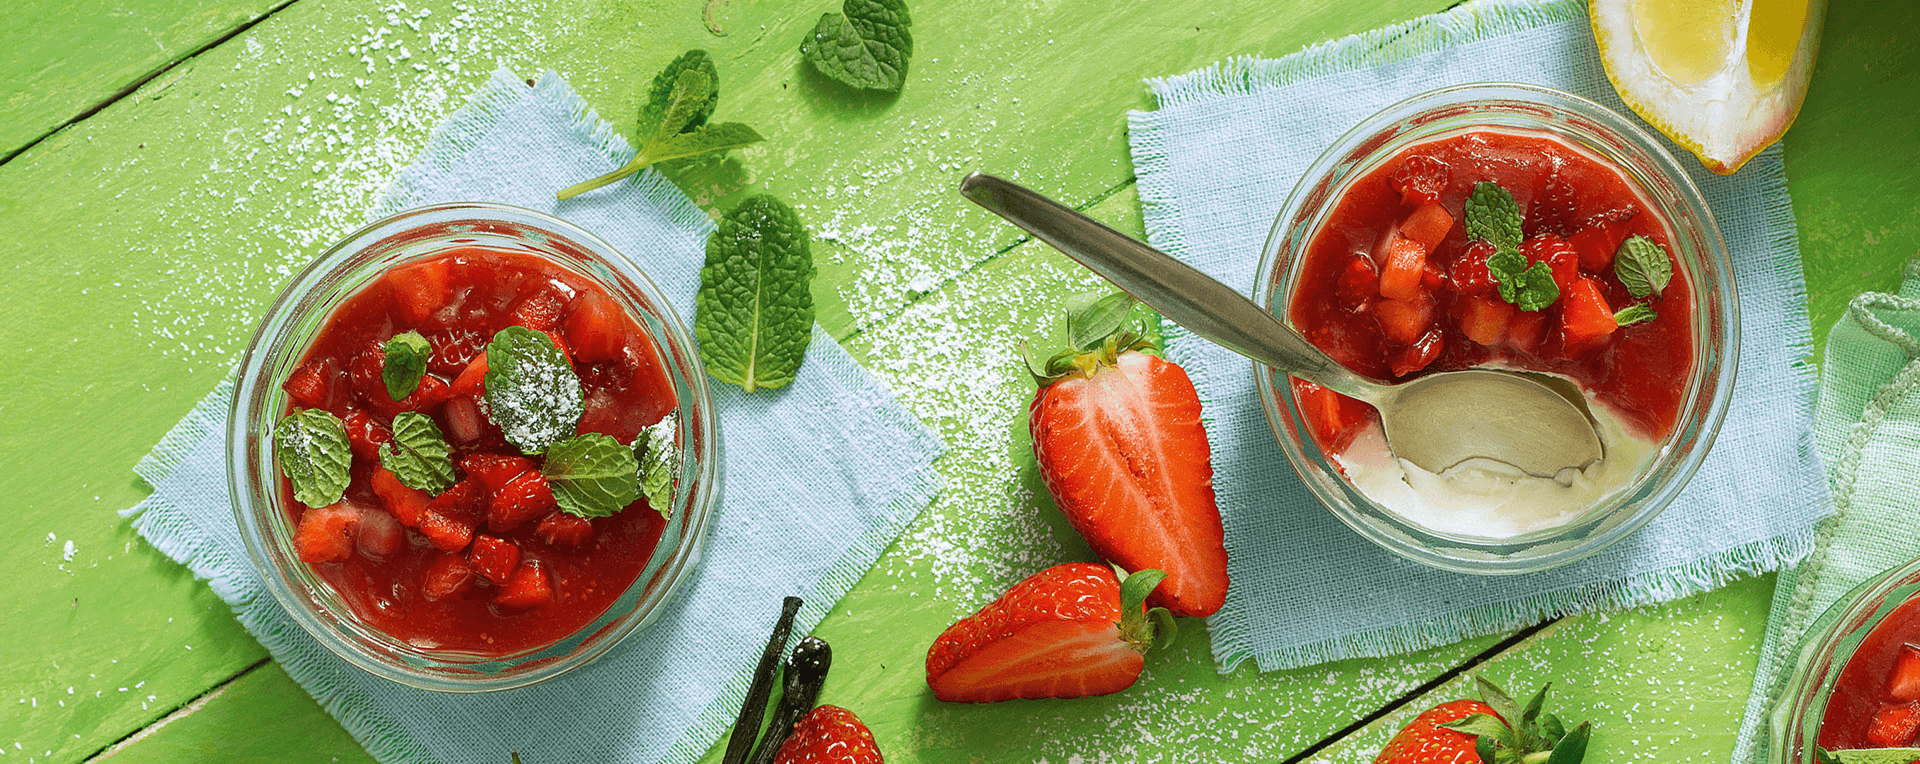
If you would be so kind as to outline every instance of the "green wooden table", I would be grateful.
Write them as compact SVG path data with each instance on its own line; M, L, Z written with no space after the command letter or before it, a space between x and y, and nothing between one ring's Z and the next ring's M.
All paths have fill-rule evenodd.
M1362 761L1431 696L1459 697L1468 668L1523 686L1554 679L1566 708L1587 708L1599 728L1595 761L1724 761L1764 625L1770 577L1662 607L1575 618L1412 655L1268 673L1217 675L1196 622L1129 692L1098 699L956 707L932 702L922 683L923 649L939 628L1035 568L1089 555L1039 488L1020 419L1030 387L1015 359L1018 341L1041 337L1059 296L1094 282L1050 250L1025 241L952 193L956 179L974 168L1011 175L1136 234L1142 233L1124 135L1124 111L1151 106L1139 81L1241 54L1283 55L1304 45L1444 9L1450 0L1288 0L915 4L917 49L908 86L898 97L856 96L824 82L799 63L796 43L831 2L618 0L137 0L127 3L14 0L0 43L0 441L0 507L14 528L0 546L0 761L366 761L366 755L185 570L142 542L117 513L148 492L129 468L234 362L263 306L287 276L356 222L375 193L414 155L430 128L496 67L560 70L603 115L631 115L644 79L684 48L712 50L722 71L721 117L754 123L770 142L674 179L710 211L758 190L792 201L818 234L820 322L954 446L938 465L950 486L818 629L844 655L822 697L866 717L891 761L1115 759ZM1818 337L1856 291L1892 287L1901 262L1919 252L1920 4L1834 0L1807 108L1787 138L1789 171Z

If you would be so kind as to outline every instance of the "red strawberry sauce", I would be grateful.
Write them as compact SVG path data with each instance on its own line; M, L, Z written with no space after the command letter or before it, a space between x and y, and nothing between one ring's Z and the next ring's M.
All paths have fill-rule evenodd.
M1818 735L1818 744L1830 750L1911 746L1920 733L1920 693L1916 695L1916 684L1920 684L1920 662L1902 662L1902 654L1914 649L1907 646L1920 643L1920 598L1897 606L1865 639L1841 671L1828 702Z
M549 333L568 355L581 381L587 406L578 431L603 433L629 444L641 428L660 420L677 405L651 339L600 288L581 277L528 253L466 245L385 273L345 301L328 319L286 385L294 407L324 408L347 422L354 448L350 484L342 505L356 518L343 538L331 527L309 531L300 521L314 510L297 503L283 478L281 497L303 559L330 558L313 564L314 571L340 594L357 616L376 629L417 646L482 654L506 654L539 647L568 636L603 613L636 579L659 540L665 521L642 500L611 517L585 520L557 513L547 495L505 500L462 463L475 453L524 457L481 412L478 370L462 381L495 332L514 323ZM452 447L459 485L437 498L373 479L381 469L376 444L389 438L393 416L406 409L432 416ZM396 404L380 379L381 348L390 336L410 330L420 331L432 347L427 376L415 394ZM492 475L498 483L518 473Z
M1358 373L1396 381L1427 373L1493 364L1564 375L1621 416L1630 432L1651 439L1664 438L1674 427L1693 363L1690 285L1677 262L1671 282L1658 298L1635 300L1612 271L1615 251L1629 235L1645 235L1672 253L1666 229L1614 169L1552 138L1507 132L1471 131L1412 145L1351 185L1309 246L1287 318L1312 342ZM1523 256L1553 266L1562 297L1540 312L1520 312L1500 300L1484 266L1489 244L1469 244L1463 207L1476 182L1495 182L1512 194L1523 216ZM1337 454L1377 415L1369 406L1295 379L1303 411L1322 447ZM1608 315L1634 304L1647 304L1659 314L1655 321L1614 328ZM1424 238L1433 242L1421 263L1422 246L1405 242Z

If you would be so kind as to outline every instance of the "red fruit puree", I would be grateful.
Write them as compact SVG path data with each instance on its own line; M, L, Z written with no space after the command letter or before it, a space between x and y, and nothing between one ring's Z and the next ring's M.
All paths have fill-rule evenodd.
M1372 377L1396 381L1431 372L1495 365L1563 375L1614 412L1634 436L1659 441L1673 429L1693 364L1690 285L1679 263L1665 291L1649 299L1635 299L1614 272L1615 252L1630 235L1647 236L1672 256L1666 228L1613 168L1550 137L1474 130L1410 146L1350 186L1308 248L1287 319L1310 340L1349 368ZM1469 239L1464 222L1466 200L1477 182L1494 182L1512 194L1522 215L1525 240L1518 249L1530 263L1548 262L1561 297L1543 310L1528 312L1502 300L1485 264L1494 246ZM1330 453L1341 453L1377 415L1368 405L1296 379L1294 388L1316 439ZM1658 314L1653 321L1616 327L1613 313L1643 303Z
M422 648L492 655L535 649L571 634L603 613L635 581L661 536L665 520L642 499L610 517L587 519L559 512L536 458L507 443L481 407L487 343L502 328L515 324L547 333L568 357L580 379L586 405L578 432L601 432L629 444L641 429L663 419L677 404L652 341L604 290L572 272L525 252L465 245L389 271L346 300L329 318L285 385L293 407L323 409L343 419L353 448L350 484L341 503L315 510L298 503L282 477L282 501L300 554L366 624ZM391 439L392 418L405 410L428 414L452 447L458 483L435 497L408 487L380 466L379 445ZM384 345L391 336L417 330L432 345L426 374L413 394L393 402L381 378Z
M1865 639L1841 671L1831 695L1818 734L1818 744L1830 750L1902 747L1911 746L1920 735L1920 646L1920 600L1911 600L1897 607Z

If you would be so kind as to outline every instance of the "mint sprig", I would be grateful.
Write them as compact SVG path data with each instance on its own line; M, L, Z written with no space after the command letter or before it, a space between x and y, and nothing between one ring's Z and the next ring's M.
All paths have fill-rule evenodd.
M393 439L380 448L381 465L393 473L405 486L434 495L444 492L456 482L450 447L431 417L416 412L401 412L392 419Z
M606 517L617 513L640 497L635 477L640 468L633 451L610 436L599 433L586 433L555 444L548 449L541 471L548 481L560 510L582 518Z
M1498 184L1484 181L1476 184L1465 204L1466 227L1470 237L1486 241L1496 246L1496 252L1487 259L1487 267L1502 299L1523 311L1538 312L1558 300L1560 292L1550 267L1545 262L1529 264L1517 249L1523 239L1522 218L1512 195Z
M671 517L673 495L679 464L679 453L676 447L677 417L670 413L666 418L641 430L631 448L637 461L637 489L640 495L647 499L649 506L667 519Z
M1615 324L1622 327L1634 324L1653 321L1657 318L1657 314L1651 307L1641 304L1634 304L1614 313Z
M510 326L497 332L486 350L488 367L485 375L483 400L488 418L500 427L505 438L528 455L539 454L555 443L574 434L584 410L584 399L579 379L566 358L545 333L517 326Z
M1650 238L1636 234L1624 241L1616 253L1614 267L1615 274L1631 295L1637 298L1659 295L1670 282L1673 274L1672 264L1664 248Z
M722 218L708 239L705 263L701 271L694 326L703 360L713 377L748 391L781 388L793 380L811 338L814 310L810 288L815 269L810 249L810 234L790 207L768 194L747 198Z
M715 153L746 146L765 139L752 128L742 123L707 123L718 100L717 72L706 52L698 49L687 52L673 62L655 78L647 100L639 113L636 136L640 146L633 158L615 171L561 190L557 196L561 201L612 184L657 163Z
M342 421L331 413L317 409L296 409L278 421L274 429L275 453L282 472L290 482L296 500L309 507L324 507L340 501L350 481L351 448Z
M841 13L825 13L799 48L804 58L821 74L855 89L898 93L904 84L907 66L912 53L911 18L903 0L844 0Z
M400 401L412 394L424 376L428 359L432 351L431 345L418 331L410 331L391 337L385 344L383 350L382 379L392 401Z

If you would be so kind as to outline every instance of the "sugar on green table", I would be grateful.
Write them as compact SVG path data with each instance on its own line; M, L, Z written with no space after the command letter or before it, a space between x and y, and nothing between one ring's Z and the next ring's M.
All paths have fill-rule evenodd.
M124 15L27 9L41 35L107 43L42 46L8 59L7 140L24 144L134 80L274 8L279 10L0 165L0 234L20 248L11 260L0 341L0 490L23 523L0 567L16 594L0 604L0 746L36 760L79 761L181 708L174 721L120 745L122 760L365 759L357 745L274 666L201 584L134 537L116 511L145 493L127 469L221 375L284 277L357 222L361 210L447 112L497 65L560 69L605 116L632 114L640 78L690 46L713 50L722 73L724 113L748 115L770 142L675 179L711 211L758 190L792 201L818 234L820 322L956 446L940 466L950 487L818 630L845 654L822 699L859 710L899 761L1211 752L1221 758L1283 758L1314 745L1494 646L1492 637L1413 656L1264 674L1215 675L1196 623L1132 691L1104 699L957 707L931 701L918 675L926 638L1029 571L1087 554L1039 489L1020 419L1028 390L1014 348L1041 335L1061 296L1095 282L1048 250L1025 243L950 192L966 170L996 170L1140 234L1120 115L1148 105L1140 78L1182 72L1234 54L1280 55L1312 42L1442 9L1444 2L1408 2L1170 3L1114 11L1100 3L916 10L913 74L898 97L850 93L803 69L794 46L824 9L763 2L716 3L709 23L694 6L550 0L531 4L309 0L210 11L146 0ZM1911 154L1920 126L1912 6L1838 2L1830 8L1822 62L1787 152L1818 335L1855 291L1892 286L1899 263L1920 248L1914 169L1884 157ZM1759 637L1769 583L1764 579L1651 611L1572 619L1495 654L1480 669L1512 686L1555 677L1562 707L1591 706L1602 721L1596 744L1617 758L1715 759ZM1364 761L1418 699L1318 753L1327 760ZM162 25L193 32L153 37L158 55L129 42Z

